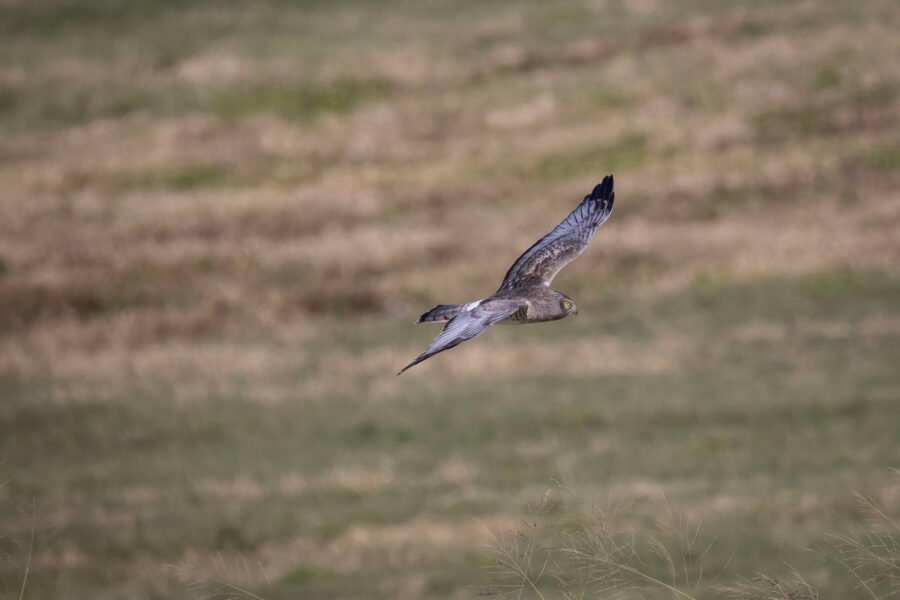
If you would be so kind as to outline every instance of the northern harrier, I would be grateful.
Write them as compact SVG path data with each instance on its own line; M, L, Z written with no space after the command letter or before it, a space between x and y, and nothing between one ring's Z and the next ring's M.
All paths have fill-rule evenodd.
M549 284L560 270L584 251L595 232L609 217L613 209L615 195L613 176L608 174L593 190L576 209L551 231L522 254L509 269L499 289L490 297L465 304L437 305L418 318L417 323L446 321L446 325L426 350L398 373L398 375L415 365L478 335L495 323L506 322L523 324L557 320L578 312L571 298L549 288Z

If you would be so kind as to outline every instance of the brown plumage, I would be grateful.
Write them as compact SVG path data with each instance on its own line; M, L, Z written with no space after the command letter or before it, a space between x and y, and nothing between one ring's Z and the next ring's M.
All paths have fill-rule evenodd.
M528 249L512 264L496 294L482 300L458 305L437 305L418 318L417 323L446 321L444 328L424 352L400 371L398 375L415 365L478 335L492 325L503 322L524 324L557 320L578 312L572 299L549 288L549 284L561 269L584 251L595 232L609 217L613 209L615 197L613 175L608 175L562 222Z

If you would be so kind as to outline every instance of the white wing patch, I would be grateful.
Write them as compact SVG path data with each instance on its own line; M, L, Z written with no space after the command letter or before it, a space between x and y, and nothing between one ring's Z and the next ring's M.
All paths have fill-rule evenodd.
M449 320L438 335L423 353L400 371L398 375L406 370L438 353L452 348L478 335L494 324L506 319L526 304L522 301L516 300L484 300L467 304L467 306L475 304L473 308L465 310Z

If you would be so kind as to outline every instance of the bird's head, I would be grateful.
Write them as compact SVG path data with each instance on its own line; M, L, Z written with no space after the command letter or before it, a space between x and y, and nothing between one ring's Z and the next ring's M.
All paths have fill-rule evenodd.
M577 315L578 313L577 305L575 303L572 299L560 293L560 308L564 316L573 315Z

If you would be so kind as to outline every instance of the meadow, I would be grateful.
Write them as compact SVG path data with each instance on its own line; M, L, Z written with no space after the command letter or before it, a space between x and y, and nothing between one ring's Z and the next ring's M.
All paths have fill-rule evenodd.
M741 591L740 582L803 579L825 600L886 598L900 579L863 580L834 540L882 532L856 494L870 498L891 521L900 510L900 339L900 4L886 0L858 2L591 0L567 2L345 2L112 0L0 1L0 599L469 598L485 592L539 598L573 597L539 558L573 522L605 513L638 544L634 554L660 582L597 580L577 593L596 598L806 598L795 590ZM498 328L395 377L438 331L412 321L435 303L470 301L490 294L517 255L565 216L605 173L616 174L617 210L586 251L552 285L577 300L580 315L552 324ZM681 546L670 564L655 562L641 540L661 529Z

